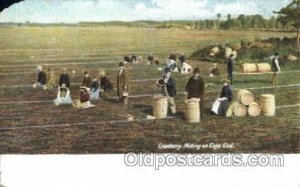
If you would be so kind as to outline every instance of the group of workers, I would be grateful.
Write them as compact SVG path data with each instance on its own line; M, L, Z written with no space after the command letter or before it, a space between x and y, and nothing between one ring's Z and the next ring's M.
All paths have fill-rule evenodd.
M70 88L71 84L70 81L70 77L65 67L59 77L58 83L53 69L48 69L48 73L46 74L41 66L36 69L38 70L37 81L34 85L34 87L41 87L46 90L47 89L52 89L58 86L57 92L57 96L53 103L56 105L67 104L71 104L77 108L89 108L95 106L89 101L94 100L98 100L101 94L101 92L108 91L113 89L113 85L106 76L104 70L100 70L100 77L98 81L97 76L91 77L87 71L84 72L84 77L80 89L79 100L73 102L71 98Z
M175 78L172 77L172 72L180 72L184 74L192 74L185 87L185 92L184 92L188 99L198 99L199 102L201 118L203 117L205 83L200 73L200 69L196 67L194 69L186 63L185 55L181 53L179 59L180 66L177 65L176 53L171 53L167 61L163 77L157 83L161 88L161 93L168 98L168 105L172 114L176 114L175 96L177 95ZM88 72L84 72L84 76L80 91L79 100L75 101L72 101L70 91L70 78L66 69L63 69L58 82L58 89L57 96L54 102L55 105L66 104L71 104L77 108L89 108L95 106L89 101L94 100L98 100L102 92L114 89L113 85L106 76L104 70L101 70L99 80L95 75L92 79ZM232 53L227 60L227 78L222 82L224 83L219 96L212 105L211 114L214 115L226 116L226 112L233 97L232 89L230 85L233 84L233 78L234 56ZM119 63L119 70L117 76L116 88L118 101L126 105L128 104L129 80L128 72L125 65L137 60L136 56L132 54L131 56L124 56L124 61ZM46 89L50 89L55 87L56 81L53 69L48 70L48 81L46 74L41 67L38 67L38 76L36 86ZM272 83L277 84L277 75L280 71L279 61L278 63L279 54L277 52L272 58L272 70L274 73L272 77ZM219 76L220 72L215 62L209 70L209 76ZM153 55L148 55L148 64L153 64L155 62Z

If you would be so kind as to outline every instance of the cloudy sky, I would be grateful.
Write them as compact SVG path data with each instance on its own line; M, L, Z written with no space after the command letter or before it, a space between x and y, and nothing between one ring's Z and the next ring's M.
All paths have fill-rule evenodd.
M220 13L224 16L230 13L234 16L241 14L245 14L249 15L254 14L260 14L266 17L269 17L273 15L272 11L277 10L288 4L291 0L206 0L25 0L6 9L0 14L0 22L24 22L26 21L44 23L52 23L56 22L75 23L81 21L104 21L119 20L123 21L144 20L181 20L186 19L190 20L211 18L215 18L217 13Z

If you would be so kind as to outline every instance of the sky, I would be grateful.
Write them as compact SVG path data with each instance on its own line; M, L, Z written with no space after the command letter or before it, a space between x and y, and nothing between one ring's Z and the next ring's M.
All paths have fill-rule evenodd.
M240 14L252 15L255 14L260 14L266 17L274 16L273 11L278 10L282 7L288 4L291 0L26 0L20 3L15 4L0 13L0 22L26 22L26 21L38 23L76 23L82 21L98 22L99 21L117 21L152 20L162 21L163 20L194 20L215 18L218 13L222 14L224 20L227 14L231 14L234 18Z

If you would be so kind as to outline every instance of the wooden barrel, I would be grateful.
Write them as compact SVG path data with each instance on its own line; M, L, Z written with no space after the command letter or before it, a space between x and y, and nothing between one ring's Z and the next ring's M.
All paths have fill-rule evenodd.
M226 117L231 117L233 114L233 108L234 110L233 105L229 105L228 109L226 113Z
M232 48L225 48L225 58L229 58L230 54L232 53Z
M276 109L275 100L275 96L271 94L263 94L262 96L261 94L260 102L261 110L263 115L268 116L275 116L275 107Z
M168 104L167 97L163 96L155 96L154 98L153 111L153 115L154 115L156 119L162 119L167 117L168 109Z
M196 123L200 122L200 111L199 109L200 105L199 101L191 100L186 100L185 103L185 118L187 122L192 123Z
M259 116L261 113L261 109L258 103L254 102L253 102L249 105L248 110L248 114L251 116Z
M271 65L268 63L259 63L258 65L257 63L257 68L258 72L270 72L271 70Z
M249 105L253 102L254 102L254 98L253 94L249 91L245 89L242 89L238 91L237 97L239 101L243 104L248 106Z
M245 73L253 73L257 72L257 65L253 63L244 63L242 66L242 72Z
M239 117L243 117L247 115L247 107L244 105L238 102L234 102L236 103L233 103L233 111L234 115Z

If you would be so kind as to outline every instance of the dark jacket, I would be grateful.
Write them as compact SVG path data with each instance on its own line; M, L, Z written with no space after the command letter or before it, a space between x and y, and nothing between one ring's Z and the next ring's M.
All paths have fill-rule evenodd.
M179 60L181 63L185 62L186 60L185 55L180 55Z
M91 87L90 87L92 92L98 90L99 89L99 85L98 81L93 81L91 85Z
M133 54L131 56L132 62L136 62L137 60L137 56Z
M69 89L70 85L70 79L68 74L61 74L60 77L59 81L59 85L62 86L62 84L65 84L67 88L68 87Z
M149 55L147 59L149 61L153 61L154 59L155 58L151 55Z
M171 97L175 97L177 93L176 92L176 83L175 79L174 79L171 77L169 77L168 81L162 89L163 93L164 93L164 88L166 85L166 89L167 91L169 96ZM162 78L165 79L165 76Z
M220 72L218 68L213 68L210 70L210 74L213 74L215 76L219 76L220 74Z
M233 93L231 88L228 84L227 86L223 86L222 91L220 97L223 98L221 97L226 97L230 103L230 101L231 101L233 97Z
M113 85L112 84L105 75L104 77L100 77L100 85L101 89L105 90L104 91L108 90L112 90L113 89Z
M89 75L88 77L84 77L82 85L83 86L90 88L92 83L92 79Z
M132 58L128 56L124 56L124 60L129 63L133 62L132 61Z
M273 59L272 57L272 61L271 68L273 72L278 72L279 69L278 68L275 61L276 60L275 56Z
M232 58L228 58L227 63L227 73L232 73L233 71L234 59Z
M192 77L190 77L186 85L185 91L188 93L188 99L195 98L202 98L205 90L205 85L204 80L199 76L196 80L193 75Z
M38 74L38 77L37 82L43 85L45 85L47 81L46 80L46 73L42 71L41 70Z

